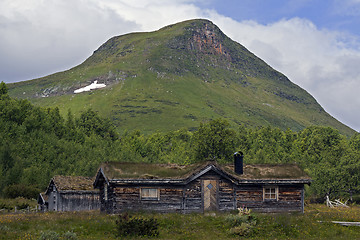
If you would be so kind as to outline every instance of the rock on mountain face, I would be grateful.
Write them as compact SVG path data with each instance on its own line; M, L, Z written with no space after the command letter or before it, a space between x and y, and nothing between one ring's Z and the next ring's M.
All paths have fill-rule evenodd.
M272 68L241 45L227 37L216 25L209 21L200 19L187 21L165 27L155 32L143 33L133 33L111 38L101 46L83 63L69 70L33 80L12 84L8 87L12 96L27 98L37 104L44 106L57 106L64 114L69 109L76 114L90 107L113 120L120 130L127 129L140 129L148 132L172 130L185 127L190 129L198 126L199 122L217 118L227 118L234 126L241 124L252 126L274 126L284 129L288 128L299 130L310 125L320 125L331 126L346 134L353 134L352 130L327 114L311 95L293 83L285 76ZM90 84L94 81L108 86L100 90L74 95L74 90Z

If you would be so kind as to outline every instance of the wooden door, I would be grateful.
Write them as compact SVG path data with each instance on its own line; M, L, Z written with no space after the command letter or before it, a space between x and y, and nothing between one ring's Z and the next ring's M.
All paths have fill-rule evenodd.
M203 189L203 201L204 211L214 211L218 210L217 197L217 192L218 184L217 180L203 180L203 185L202 183Z

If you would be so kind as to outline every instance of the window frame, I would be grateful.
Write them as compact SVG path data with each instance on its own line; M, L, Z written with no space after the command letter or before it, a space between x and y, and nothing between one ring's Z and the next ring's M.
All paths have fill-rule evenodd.
M263 186L263 201L278 201L279 191L279 190L278 186ZM268 190L270 190L270 191L271 192L265 192ZM275 190L274 191L273 193L271 190ZM274 195L274 198L271 197Z
M156 201L160 200L160 192L159 188L146 187L142 187L141 189L140 187L140 200L156 200ZM152 190L156 191L154 192L156 193L150 196L150 192ZM144 196L144 195L146 191L149 191L148 194L149 196Z

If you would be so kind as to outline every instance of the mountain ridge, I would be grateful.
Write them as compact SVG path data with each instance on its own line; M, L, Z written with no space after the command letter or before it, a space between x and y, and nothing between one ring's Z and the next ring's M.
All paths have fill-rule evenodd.
M314 125L332 126L346 135L351 135L354 131L327 114L311 95L289 80L286 76L275 70L240 44L231 40L215 25L208 20L196 19L167 26L153 32L131 33L111 38L103 44L88 58L82 64L63 72L57 73L41 78L9 85L9 92L11 96L28 99L34 103L46 107L58 106L64 115L69 108L75 115L87 108L92 108L113 121L120 129L139 129L148 132L172 130L183 128L193 129L200 122L216 118L227 118L235 128L239 123L251 126L265 126L269 125L285 129L300 130L307 126ZM73 91L96 81L108 85L103 89L75 95Z

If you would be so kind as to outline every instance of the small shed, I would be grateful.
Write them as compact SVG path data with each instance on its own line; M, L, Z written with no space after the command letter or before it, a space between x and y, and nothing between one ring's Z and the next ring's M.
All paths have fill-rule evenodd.
M43 212L47 211L48 209L48 196L44 193L46 192L41 192L43 193L39 193L38 197L37 202L39 206L39 210Z
M54 176L51 180L45 193L39 195L38 202L40 206L40 209L51 211L77 211L96 210L100 209L99 190L93 188L93 179L85 177L79 176Z
M229 211L243 206L259 212L287 212L291 211L304 212L304 184L310 184L312 180L295 164L281 164L271 165L267 164L249 165L222 165L212 161L202 163L190 165L133 163L108 162L101 165L97 173L94 183L94 187L100 190L101 211L115 213L130 210L145 210L163 212L180 212Z

